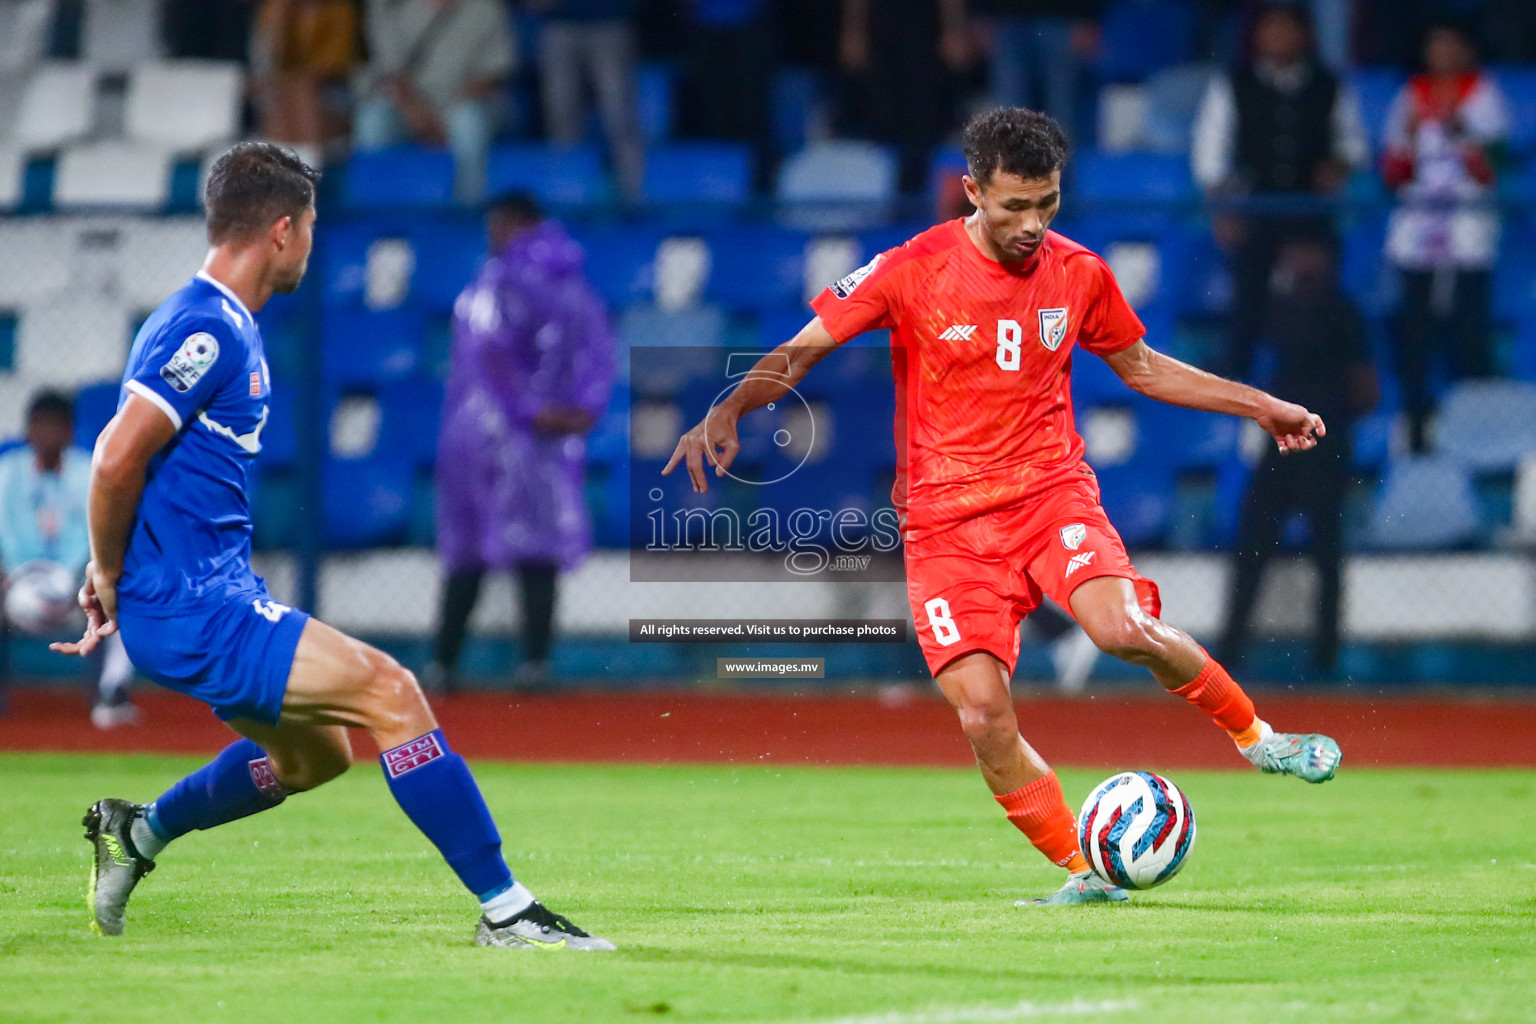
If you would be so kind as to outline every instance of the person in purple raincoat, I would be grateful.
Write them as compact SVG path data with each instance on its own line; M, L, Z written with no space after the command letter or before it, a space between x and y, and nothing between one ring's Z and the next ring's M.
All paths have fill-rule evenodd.
M487 571L515 570L522 590L524 662L517 672L520 685L536 686L547 677L558 572L578 566L590 548L590 527L583 497L585 437L607 406L615 367L614 343L605 307L582 273L584 253L557 222L547 219L531 196L513 193L492 203L486 220L491 255L455 304L453 345L437 459L437 537L445 578L433 663L423 680L440 692L451 691L468 621Z

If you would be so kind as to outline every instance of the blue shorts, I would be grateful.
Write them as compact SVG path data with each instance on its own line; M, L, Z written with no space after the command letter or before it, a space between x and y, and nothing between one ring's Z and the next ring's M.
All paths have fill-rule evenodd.
M119 625L128 655L138 671L158 684L193 697L211 706L220 719L247 718L271 724L278 723L296 649L310 615L273 601L265 587L235 593L220 602L186 610L170 618L144 615L119 607Z

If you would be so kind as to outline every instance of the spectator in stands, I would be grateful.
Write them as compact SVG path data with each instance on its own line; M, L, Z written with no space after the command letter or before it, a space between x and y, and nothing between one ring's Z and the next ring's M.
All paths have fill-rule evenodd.
M985 8L991 15L989 80L993 102L999 105L1028 106L1046 111L1067 129L1070 136L1083 139L1085 126L1079 116L1078 103L1086 64L1099 45L1098 17L1103 5L1102 0L985 0Z
M614 346L605 308L582 274L583 252L558 223L545 219L532 197L517 193L493 203L487 222L491 257L456 302L453 347L438 452L438 546L446 577L433 661L423 682L440 692L451 690L468 621L487 570L516 570L521 586L524 660L517 677L520 684L534 687L547 679L558 571L579 565L590 547L590 530L583 493L584 438L607 406L615 365Z
M645 164L644 145L639 125L637 97L637 45L633 20L639 0L530 0L530 9L545 16L540 38L540 78L546 135L557 144L569 146L580 143L586 135L586 110L583 88L589 81L607 134L619 190L630 200L640 196Z
M1388 226L1387 255L1400 272L1401 300L1396 333L1397 365L1413 451L1426 450L1426 426L1434 407L1430 392L1431 361L1437 349L1445 350L1454 377L1483 377L1492 373L1491 313L1493 266L1497 254L1500 225L1494 203L1496 171L1504 152L1510 125L1506 101L1493 81L1476 68L1476 52L1465 30L1444 24L1429 31L1424 44L1425 73L1413 77L1398 94L1389 112L1382 175L1401 200Z
M752 144L760 159L772 151L769 110L769 86L773 78L774 36L768 21L771 5L765 0L687 0L688 36L682 110L682 134L690 137L732 140Z
M28 408L24 443L0 455L0 579L31 563L47 562L63 566L80 583L90 554L87 526L87 504L91 454L73 446L73 408L69 397L51 390L36 393ZM98 663L97 698L90 716L98 728L107 729L137 720L128 689L134 671L119 635L108 636ZM0 614L0 634L10 628ZM0 672L8 667L0 660Z
M500 117L500 85L514 67L512 29L502 0L368 0L366 27L371 60L366 72L354 125L354 144L361 149L378 148L408 140L431 146L449 145L454 153L456 169L455 196L461 202L477 202L482 194L487 151Z
M1237 216L1219 215L1215 225L1219 239L1228 250L1234 287L1225 370L1238 378L1247 374L1258 332L1266 320L1270 280L1282 242L1297 232L1310 233L1331 220L1326 209L1273 208L1275 203L1320 203L1338 194L1352 169L1367 165L1368 149L1354 93L1316 58L1306 11L1292 5L1268 4L1257 11L1250 35L1251 58L1228 74L1212 78L1197 115L1192 146L1192 170L1197 181L1214 200L1268 201L1270 209L1255 209Z
M1253 475L1241 509L1225 627L1216 657L1225 664L1236 664L1248 642L1250 617L1261 587L1265 566L1278 547L1288 518L1296 511L1304 512L1309 530L1309 551L1318 575L1312 667L1322 676L1334 670L1339 647L1343 512L1350 478L1352 421L1376 406L1380 394L1361 314L1339 286L1332 234L1322 230L1313 235L1292 236L1281 246L1275 292L1261 337L1276 353L1273 387L1322 416L1328 433L1308 460L1283 458L1277 450L1269 450Z
M343 134L334 97L355 70L357 59L358 20L353 0L265 0L261 4L252 38L251 64L261 108L263 134L273 140L306 151L306 162L319 167L325 147Z
M926 187L931 148L952 128L953 83L950 75L967 67L973 56L963 0L843 0L843 19L840 43L840 65L856 88L862 130L874 140L900 148L899 189L905 194L921 193Z

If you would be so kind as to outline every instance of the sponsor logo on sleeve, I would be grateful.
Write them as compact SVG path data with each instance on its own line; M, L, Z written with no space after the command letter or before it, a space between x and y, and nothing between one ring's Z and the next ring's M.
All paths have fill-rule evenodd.
M1068 550L1077 550L1086 539L1086 528L1084 524L1074 523L1061 528L1059 533L1062 544Z
M831 290L838 298L845 299L871 274L885 254L878 255L867 264L831 285Z
M1067 333L1068 321L1068 308L1063 308L1039 309L1039 340L1049 350L1054 352L1059 348Z
M444 756L446 752L434 734L428 734L386 751L382 755L386 770L391 778L395 778Z
M209 333L196 333L187 338L173 356L162 368L159 375L178 393L187 393L217 361L219 354L219 342Z
M251 372L249 375L249 395L252 397L259 397L261 393L262 381L260 372Z
M1086 551L1075 555L1069 560L1065 575L1069 577L1077 571L1090 565L1095 558L1096 552L1092 551Z

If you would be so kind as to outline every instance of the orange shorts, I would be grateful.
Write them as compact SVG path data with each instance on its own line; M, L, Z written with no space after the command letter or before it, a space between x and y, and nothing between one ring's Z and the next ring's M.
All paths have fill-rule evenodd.
M929 666L934 675L957 657L979 650L994 654L1012 673L1020 650L1018 625L1047 595L1070 614L1070 595L1082 582L1099 577L1121 577L1133 581L1142 607L1151 615L1160 616L1160 598L1156 584L1135 572L1120 537L1101 507L1096 478L1086 475L1021 504L984 513L907 543L905 553L908 593L918 637Z

